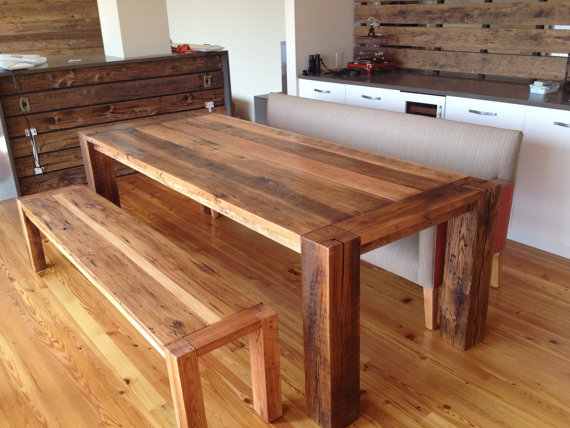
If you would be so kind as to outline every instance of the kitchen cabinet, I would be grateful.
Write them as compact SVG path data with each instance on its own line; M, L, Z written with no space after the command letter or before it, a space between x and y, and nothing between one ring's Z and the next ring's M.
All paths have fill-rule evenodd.
M523 126L525 106L515 104L459 97L447 96L445 106L445 119L488 126L496 127L515 130L522 130Z
M307 98L330 102L334 102L344 104L346 99L345 93L346 91L346 84L341 84L311 80L299 79L299 96Z
M559 110L527 106L525 111L523 131L524 137L519 159L516 188L515 192L509 238L546 251L570 258L570 111Z
M356 85L346 85L346 104L370 108L400 112L404 112L405 108L404 101L400 95L400 91L388 89Z

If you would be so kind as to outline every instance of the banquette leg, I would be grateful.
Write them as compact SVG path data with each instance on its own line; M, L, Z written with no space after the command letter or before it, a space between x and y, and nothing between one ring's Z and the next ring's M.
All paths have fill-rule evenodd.
M502 266L502 262L503 250L502 250L495 253L493 257L492 273L491 278L491 286L494 288L499 288L501 284Z
M432 330L436 329L438 325L439 311L439 307L438 296L439 288L430 289L426 287L423 287L424 304L424 308L425 324L427 329Z
M24 235L32 268L37 272L47 268L43 247L41 234L39 230L29 219L26 215L20 201L18 199L18 208Z
M252 380L252 391L254 408L261 418L269 422L282 416L281 380L280 369L277 316L275 312L263 304L259 304L222 321L179 339L165 346L165 354L175 410L180 427L207 427L205 410L199 372L198 357L249 333Z

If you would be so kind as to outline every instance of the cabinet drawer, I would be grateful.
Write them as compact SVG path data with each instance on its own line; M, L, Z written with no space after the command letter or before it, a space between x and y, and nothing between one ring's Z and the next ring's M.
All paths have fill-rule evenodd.
M400 91L388 89L353 85L346 85L346 104L370 108L401 112L404 112L404 104L400 96Z
M316 81L303 79L299 79L299 96L307 98L330 102L334 102L344 104L345 102L345 85L343 84Z
M446 100L445 119L507 129L519 130L523 129L524 116L525 106L514 104L448 96Z

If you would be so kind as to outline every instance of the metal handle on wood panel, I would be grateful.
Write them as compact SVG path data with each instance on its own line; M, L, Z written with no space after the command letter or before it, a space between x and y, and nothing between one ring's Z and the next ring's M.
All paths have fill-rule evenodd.
M330 90L324 90L318 89L314 89L314 91L320 93L329 94L330 92Z
M437 118L442 118L442 112L443 108L440 104L437 109L436 119Z
M380 97L374 97L366 95L361 95L362 98L370 100L377 100L379 101L383 99Z
M469 108L468 112L471 113L479 115L492 116L497 116L497 113L493 112L487 112L470 109Z
M563 127L570 128L570 124L568 123L566 123L554 121L553 124L554 125Z

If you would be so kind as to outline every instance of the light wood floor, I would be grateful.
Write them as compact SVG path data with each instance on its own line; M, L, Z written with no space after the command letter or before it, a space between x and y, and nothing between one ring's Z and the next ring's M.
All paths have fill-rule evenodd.
M570 261L510 241L504 255L504 287L491 291L486 340L465 353L443 344L437 333L423 329L421 288L363 263L362 282L361 416L355 427L376 426L504 426L521 427L568 426L570 416ZM47 255L52 267L38 275L29 268L14 201L0 202L0 427L172 426L174 422L165 362L60 255L48 247ZM300 319L300 256L240 227L225 217L214 220L201 213L197 205L159 187L141 176L129 176L120 181L123 208L151 222L181 244L190 247L197 242L230 262L249 259L252 292L279 313L284 414L276 426L314 426L305 414L301 324ZM247 347L239 341L201 359L203 389L210 426L247 427L264 426L252 410Z

